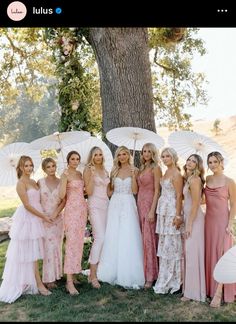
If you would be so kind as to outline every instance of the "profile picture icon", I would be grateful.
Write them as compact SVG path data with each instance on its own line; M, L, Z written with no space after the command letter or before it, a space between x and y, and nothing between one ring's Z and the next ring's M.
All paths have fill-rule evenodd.
M23 2L18 1L14 1L9 4L7 8L7 14L10 19L14 21L19 21L25 18L25 17L27 13L27 9Z

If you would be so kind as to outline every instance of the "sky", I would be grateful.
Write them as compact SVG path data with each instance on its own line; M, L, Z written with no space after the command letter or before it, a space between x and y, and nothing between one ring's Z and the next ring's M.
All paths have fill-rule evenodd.
M209 99L207 106L198 106L197 109L186 109L186 111L192 115L192 120L202 119L209 120L214 120L217 118L221 119L229 116L236 115L236 28L200 28L198 35L204 41L207 52L204 56L196 55L193 61L193 70L197 72L204 72L209 83L206 87Z

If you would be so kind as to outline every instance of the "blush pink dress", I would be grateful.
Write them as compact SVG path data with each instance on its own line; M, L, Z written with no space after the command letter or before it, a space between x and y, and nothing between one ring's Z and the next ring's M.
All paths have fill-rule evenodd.
M93 238L93 242L89 258L89 263L93 264L97 264L99 262L105 234L107 218L107 211L108 207L109 199L107 195L107 186L110 180L108 176L102 178L96 174L94 176L94 187L92 195L88 199L88 204L90 220L92 227Z
M205 219L205 215L202 210L200 204L196 216L193 223L191 236L185 240L184 249L184 275L183 288L184 296L190 299L204 302L206 298L205 271L204 249L205 249L204 231ZM191 194L189 190L189 185L186 181L183 191L184 197L184 203L183 207L184 211L184 220L186 225L191 212L192 202Z
M17 299L23 294L37 294L38 290L35 275L34 262L44 257L44 244L43 239L45 235L45 232L42 220L38 217L26 210L22 204L16 210L13 216L13 222L9 234L11 239L7 249L5 266L3 274L3 281L0 288L0 301L10 303L14 302ZM40 202L40 191L34 188L29 188L27 192L30 205L39 211L43 212Z
M83 253L84 240L86 224L87 220L87 204L84 198L84 181L79 179L68 181L66 192L66 203L64 213L64 227L66 239L65 246L64 271L64 273L69 274L75 274L81 272L81 264Z
M46 234L44 243L45 247L45 253L43 263L43 268L42 281L45 283L49 283L58 280L62 277L62 249L63 233L63 224L62 213L56 219L53 224L45 223L44 224ZM51 215L59 205L61 201L59 197L59 184L52 192L46 184L45 179L39 179L40 187L41 204L46 214Z
M226 233L226 228L228 224L229 216L229 211L228 204L229 196L228 189L227 185L219 187L211 188L207 186L205 187L206 205L205 232L205 257L206 279L206 293L208 297L213 297L216 291L217 286L217 282L213 279L213 272L216 264L220 258L227 250L233 246L233 237L229 234ZM232 302L235 300L236 290L236 284L224 284L223 289L224 302Z
M138 188L137 204L140 221L142 236L144 255L144 261L145 281L152 282L157 279L158 269L157 254L157 234L155 233L156 227L156 217L154 222L149 222L147 217L151 207L155 190L154 185L154 175L152 169L150 169L142 174L138 176Z

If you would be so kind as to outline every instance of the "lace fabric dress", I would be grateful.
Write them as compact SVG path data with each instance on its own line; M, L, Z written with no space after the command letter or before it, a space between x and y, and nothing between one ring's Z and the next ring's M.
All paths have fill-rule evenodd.
M161 178L161 195L158 201L157 210L157 220L156 231L159 235L157 255L159 258L159 272L157 280L153 288L155 293L164 294L169 292L172 293L179 290L182 283L182 276L183 248L182 239L183 225L178 230L172 224L173 220L176 215L176 193L174 187L170 178L165 179Z
M144 255L144 263L145 277L146 281L151 282L156 281L158 272L157 251L157 234L155 233L156 227L156 218L154 222L150 222L148 219L148 214L151 208L152 203L155 189L154 186L154 175L151 168L144 173L138 176L138 187L139 187L137 199L137 204L140 221L141 227Z
M116 284L128 288L138 289L139 287L143 287L145 280L144 275L142 239L136 203L131 188L131 176L123 179L116 177L114 181L114 191L109 203L108 212L106 232L100 261L98 267L97 275L99 280L115 285Z
M62 212L52 224L44 223L45 231L46 234L44 243L45 247L45 252L43 264L42 279L43 283L49 283L58 280L62 277L62 253L63 229L63 223ZM60 203L59 192L59 184L52 192L48 187L44 179L39 179L40 187L41 204L46 214L51 215Z
M44 240L45 232L42 220L38 217L26 210L24 206L20 205L16 210L13 216L13 222L9 234L11 239L6 254L6 261L3 274L3 281L0 288L0 301L11 303L18 299L23 294L37 294L38 292L35 276L34 262L44 257ZM43 212L40 202L40 191L34 188L29 188L27 192L30 205L39 211Z
M87 204L84 198L84 181L79 179L77 180L72 180L67 183L67 195L65 208L64 213L64 227L66 239L65 246L64 271L64 273L69 274L75 274L81 272L81 264L83 252L85 231L87 219Z

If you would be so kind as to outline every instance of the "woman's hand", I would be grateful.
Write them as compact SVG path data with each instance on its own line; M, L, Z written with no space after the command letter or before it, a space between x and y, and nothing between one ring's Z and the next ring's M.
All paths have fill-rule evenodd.
M95 167L91 165L90 167L89 165L89 168L91 172L91 176L94 176L95 172Z
M177 231L183 223L183 217L181 216L175 216L173 220L173 221L172 225L176 227Z
M153 223L155 220L155 212L150 210L148 214L147 218L150 223Z
M185 231L185 238L187 239L191 236L192 230L192 223L187 223Z
M64 169L64 170L62 174L68 178L69 174L69 173L68 169Z
M46 226L50 224L53 224L54 220L52 217L53 216L45 215L44 214L43 220L46 224Z

